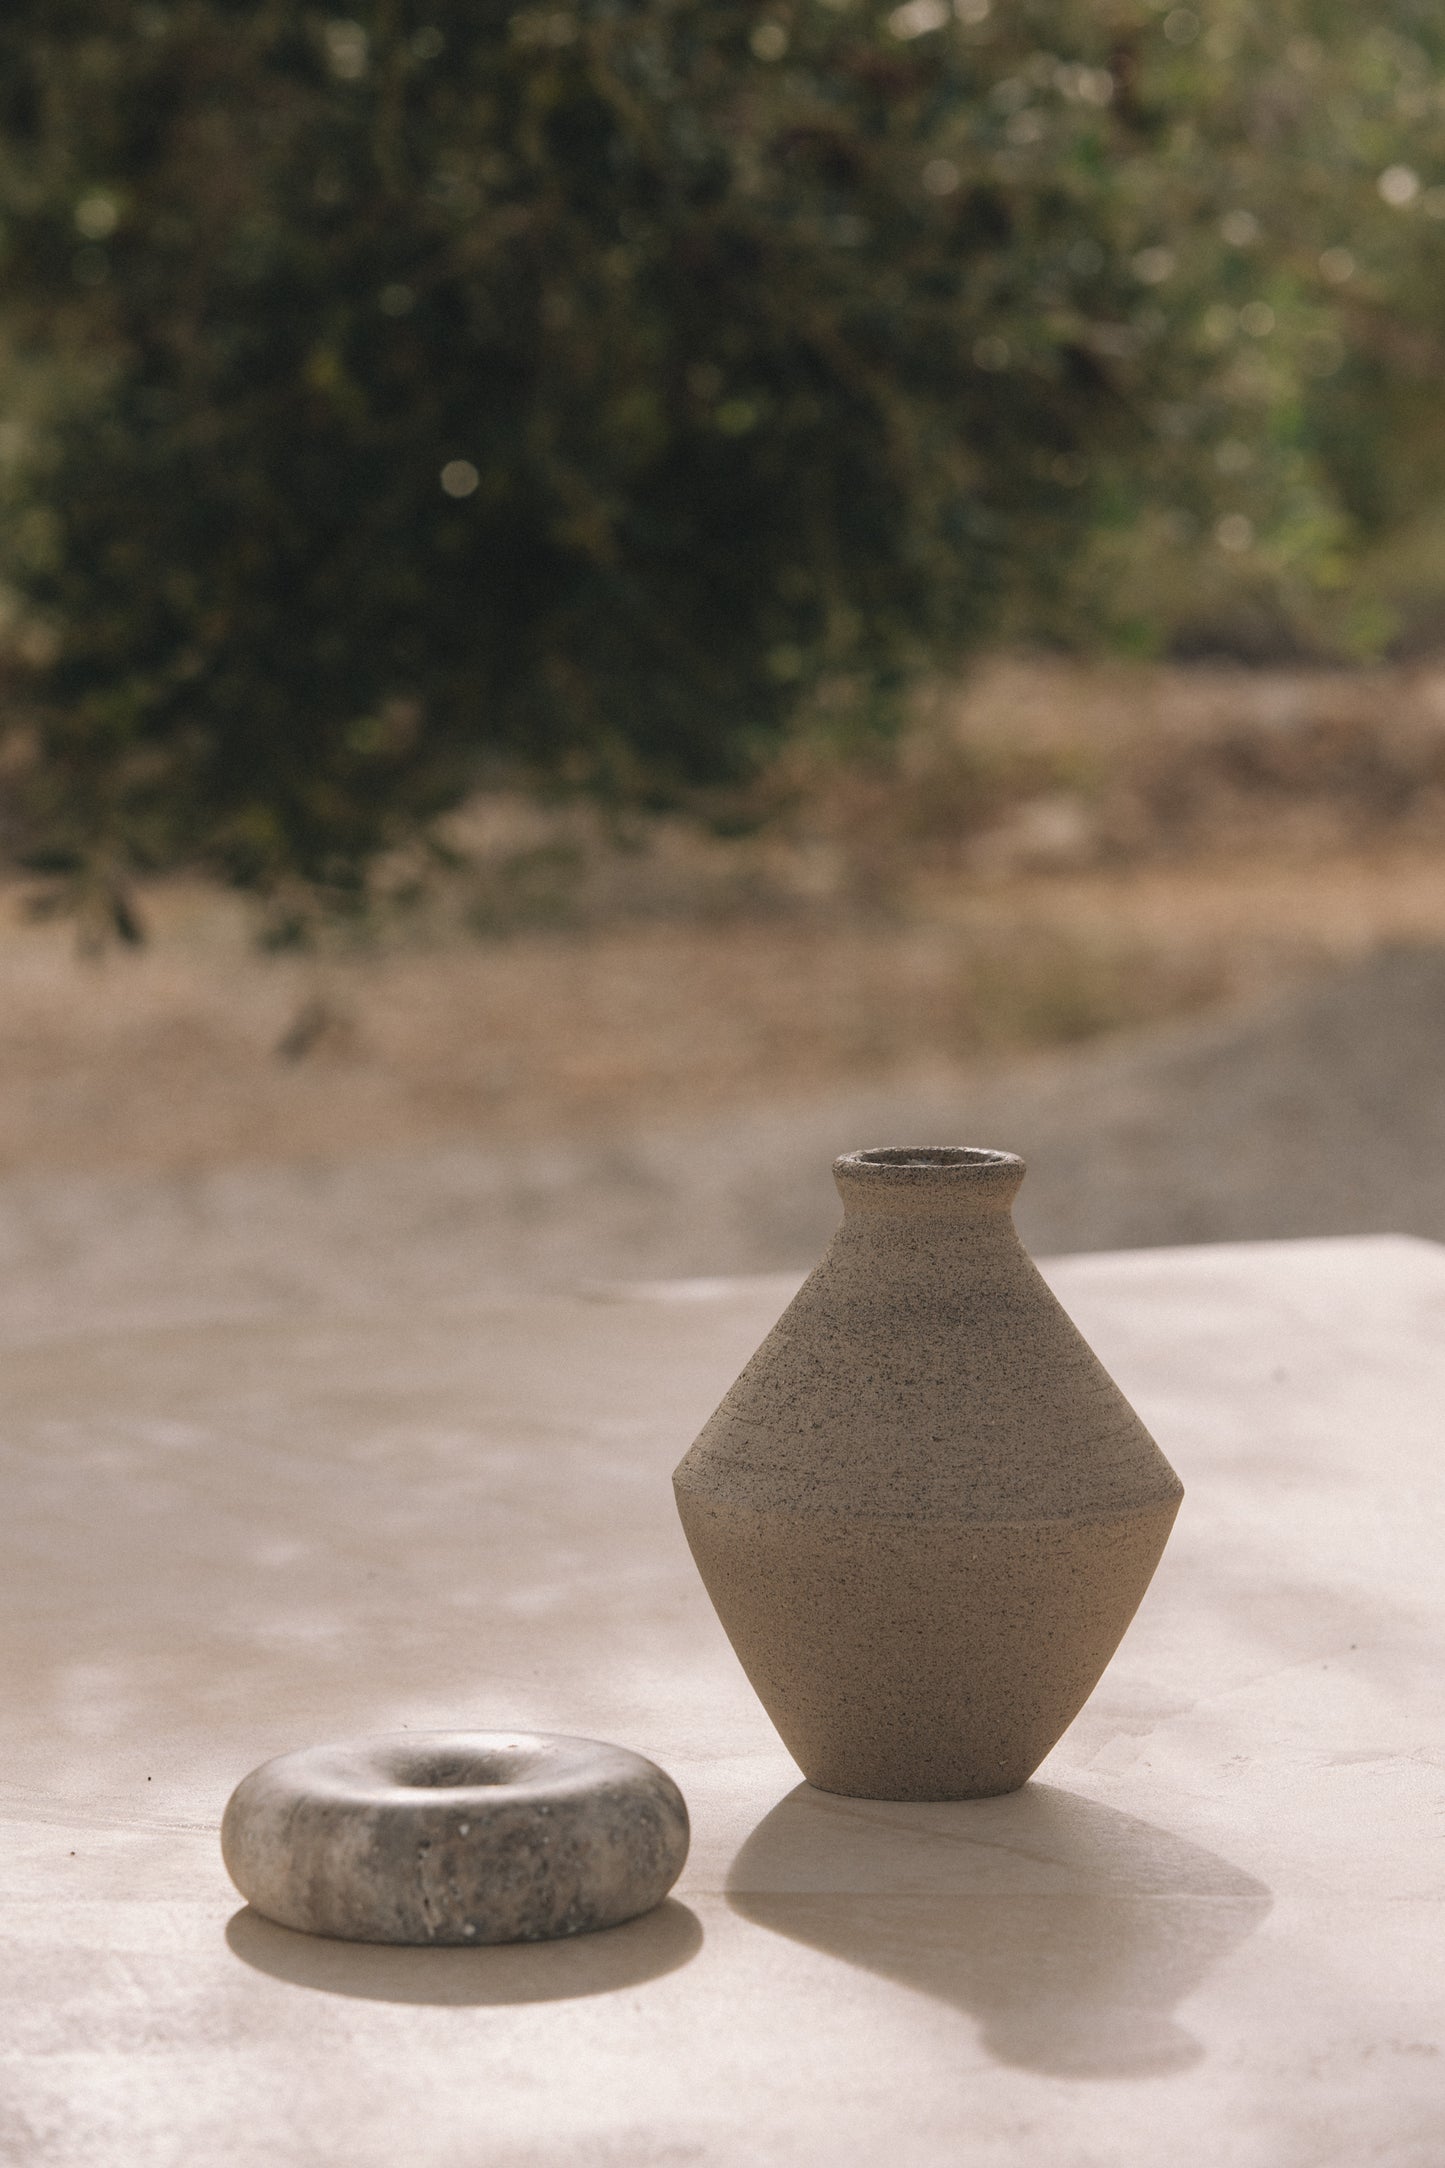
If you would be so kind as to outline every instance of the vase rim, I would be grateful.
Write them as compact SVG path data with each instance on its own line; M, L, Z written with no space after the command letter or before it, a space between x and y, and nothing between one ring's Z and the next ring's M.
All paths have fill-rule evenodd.
M842 1155L834 1162L834 1175L873 1182L918 1184L942 1180L952 1183L1005 1172L1022 1179L1026 1164L1018 1154L988 1147L964 1145L924 1145L867 1148Z

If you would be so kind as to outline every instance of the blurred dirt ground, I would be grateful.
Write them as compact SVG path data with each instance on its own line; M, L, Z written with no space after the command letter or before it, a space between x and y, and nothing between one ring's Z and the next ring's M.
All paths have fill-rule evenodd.
M34 889L12 884L0 920L0 1229L13 1263L106 1250L110 1223L149 1226L161 1252L229 1226L255 1282L283 1194L294 1259L328 1228L360 1258L373 1206L400 1246L451 1256L436 1220L468 1226L457 1271L738 1271L805 1262L832 1214L825 1162L833 1150L918 1129L1023 1147L1035 1156L1024 1223L1045 1248L1392 1228L1445 1235L1445 672L1247 673L1000 662L926 712L894 757L796 763L751 831L720 839L670 820L610 829L594 811L482 800L455 827L467 861L438 885L409 895L403 867L371 939L308 958L262 955L235 901L195 884L162 884L139 897L148 945L82 954L73 925L31 919Z
M347 1157L451 1139L530 1140L708 1118L857 1087L972 1074L1014 1057L1263 997L1316 971L1403 942L1445 941L1445 854L1414 847L1283 867L1238 864L1019 880L902 924L651 923L329 959L322 967L254 956L232 918L209 899L176 893L148 901L155 932L148 950L79 960L68 931L8 924L0 944L0 1172L40 1168L195 1168L251 1160Z

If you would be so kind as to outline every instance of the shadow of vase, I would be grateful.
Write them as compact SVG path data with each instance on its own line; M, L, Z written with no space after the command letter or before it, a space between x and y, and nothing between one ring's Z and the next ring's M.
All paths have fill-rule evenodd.
M564 1939L473 1948L364 1944L302 1933L274 1923L246 1905L227 1921L226 1940L233 1954L254 1969L286 1982L321 1992L385 2002L449 2006L516 2005L588 1997L637 1986L678 1969L696 1955L703 1942L702 1926L690 1908L670 1898L647 1914L618 1926Z
M1173 2012L1264 1918L1272 1902L1265 1886L1197 1844L1051 1785L1033 1784L1007 1797L953 1803L899 1804L828 1795L801 1784L753 1830L732 1864L727 1891L730 1906L749 1921L945 2002L976 2019L984 2047L997 2061L1061 2077L1155 2077L1188 2068L1203 2052Z

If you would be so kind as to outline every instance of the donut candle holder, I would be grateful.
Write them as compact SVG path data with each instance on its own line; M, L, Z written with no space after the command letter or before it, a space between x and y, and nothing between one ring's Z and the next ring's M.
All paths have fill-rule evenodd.
M660 1904L682 1869L690 1842L687 1809L677 1786L658 1766L625 1748L584 1738L519 1732L403 1732L302 1749L266 1762L241 1781L226 1807L221 1834L223 1858L237 1889L258 1912L291 1929L349 1940L391 1944L483 1945L564 1938L619 1924Z

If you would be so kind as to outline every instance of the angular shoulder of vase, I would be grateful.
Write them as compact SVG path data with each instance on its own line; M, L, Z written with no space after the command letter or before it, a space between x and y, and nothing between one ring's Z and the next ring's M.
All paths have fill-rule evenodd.
M740 1375L676 1471L678 1490L754 1507L878 1520L992 1522L1099 1519L1180 1498L1183 1488L1162 1452L1023 1252L1012 1242L1010 1256L994 1269L900 1285L898 1278L869 1285L852 1260L831 1250Z

